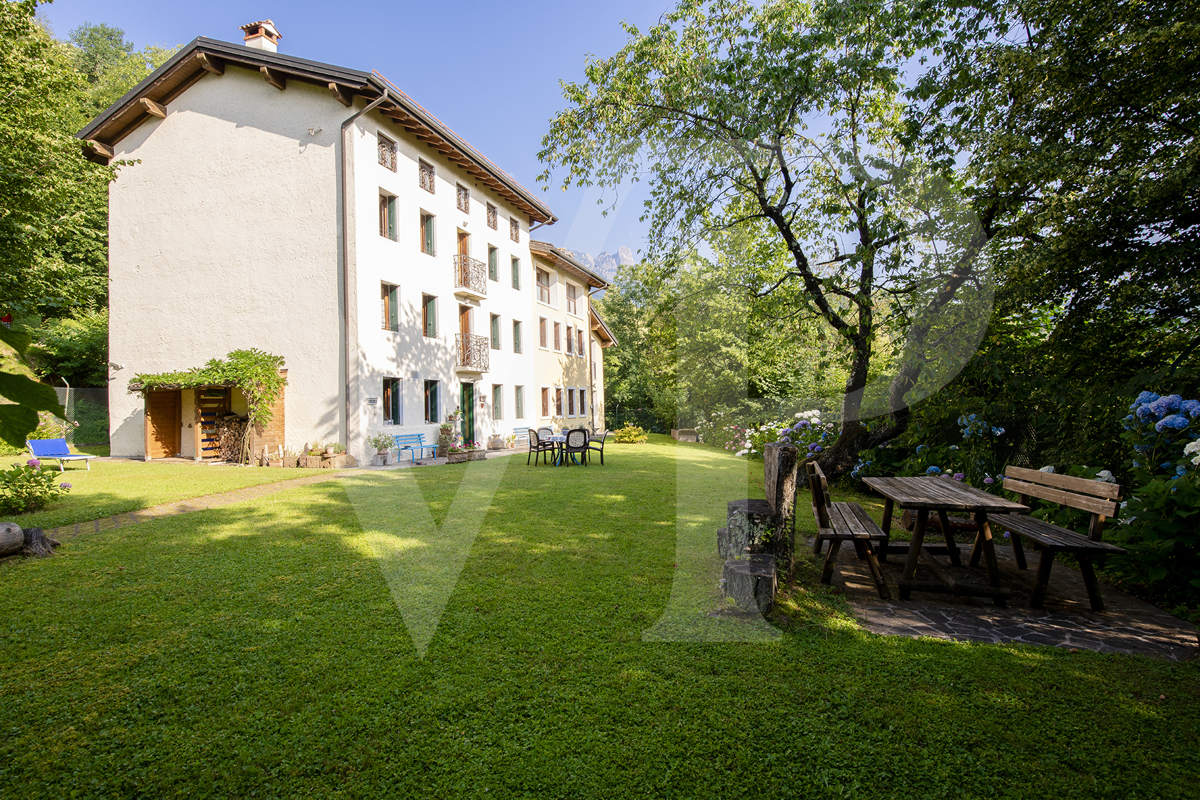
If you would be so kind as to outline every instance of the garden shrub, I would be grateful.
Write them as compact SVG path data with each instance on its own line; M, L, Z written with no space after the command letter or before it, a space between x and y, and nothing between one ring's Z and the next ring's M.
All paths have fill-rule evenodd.
M52 470L42 468L40 461L36 459L29 459L25 465L15 464L7 470L0 470L0 514L19 514L39 510L59 496L68 492L72 485L66 482L56 483L57 479Z
M626 423L625 426L614 431L614 442L626 444L624 443L632 444L645 443L648 439L648 435L644 429L631 423Z
M697 431L701 441L752 459L762 459L765 445L777 442L796 446L810 455L821 453L826 445L836 437L837 432L834 424L822 421L820 410L809 410L796 413L790 418L763 423L735 422L732 415L714 415L698 424Z

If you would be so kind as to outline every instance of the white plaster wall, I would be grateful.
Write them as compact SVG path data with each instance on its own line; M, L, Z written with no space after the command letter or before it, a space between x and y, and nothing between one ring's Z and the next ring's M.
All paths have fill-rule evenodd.
M337 440L341 415L336 141L341 120L353 112L339 105L324 88L291 81L282 93L257 74L230 66L223 76L207 75L168 105L168 118L148 121L116 146L116 157L141 161L123 168L110 189L110 360L126 365L109 387L113 455L143 455L142 398L125 392L134 373L188 369L239 348L257 348L285 357L289 380L286 395L287 447L298 449L304 442ZM190 447L189 415L185 413L183 442Z
M486 264L489 245L498 248L498 281L488 281L487 297L472 309L472 333L490 337L490 314L500 315L501 350L489 350L490 370L477 380L475 408L477 438L484 443L492 432L507 435L515 428L535 425L534 352L536 348L535 322L531 318L533 288L527 218L419 140L412 139L389 119L373 113L361 118L353 132L354 196L358 210L354 231L358 365L353 400L357 414L349 452L361 458L370 458L364 439L379 429L391 434L424 433L427 444L437 442L438 425L424 423L423 389L425 380L440 381L442 420L457 405L461 379L453 367L460 298L455 296L452 256L457 252L457 230L471 234L471 255ZM382 384L385 377L403 378L403 425L383 426ZM381 329L380 283L399 285L400 331L395 333ZM397 241L379 235L378 206L381 189L397 198ZM422 336L421 300L424 293L438 298L438 337L431 339ZM436 256L421 253L418 218L422 211L436 215ZM398 164L396 173L378 164L376 135L380 129L397 144ZM419 187L417 166L421 158L435 167L436 185L433 195ZM504 397L503 419L494 419L491 398L492 384L502 385ZM456 207L456 186L459 182L471 191L470 212L465 214ZM523 353L512 352L512 320L523 322ZM525 417L514 418L514 386L525 386ZM514 291L511 281L511 257L521 259L521 288ZM511 241L508 218L515 215L521 223L520 243ZM488 201L498 208L497 229L487 227L486 208ZM379 398L379 405L366 405L370 397ZM480 408L480 393L486 401Z

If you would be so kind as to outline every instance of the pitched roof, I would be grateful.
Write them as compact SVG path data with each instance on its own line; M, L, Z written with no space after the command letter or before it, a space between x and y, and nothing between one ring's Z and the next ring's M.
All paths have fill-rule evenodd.
M532 252L550 262L556 267L574 275L593 288L606 289L609 285L605 279L584 266L567 251L549 243L530 239L530 247Z
M598 338L601 338L601 347L609 347L618 344L617 339L605 322L596 311L594 307L589 304L589 310L591 318L591 324L592 330L598 334Z
M284 86L289 79L325 86L340 103L350 107L356 94L369 100L385 97L379 111L528 215L532 221L551 224L558 218L530 192L379 73L354 70L251 47L198 37L182 48L166 62L77 133L89 158L106 162L114 156L113 147L152 116L164 116L164 106L208 73L223 74L227 64L260 72L271 85Z

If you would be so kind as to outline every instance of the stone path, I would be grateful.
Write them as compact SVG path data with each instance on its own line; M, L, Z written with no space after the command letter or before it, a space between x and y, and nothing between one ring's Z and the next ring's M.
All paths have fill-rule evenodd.
M845 593L852 610L866 628L875 633L913 637L926 636L962 641L997 643L1024 643L1149 656L1178 662L1200 657L1200 639L1196 627L1162 610L1105 585L1100 588L1107 608L1104 612L1092 612L1080 572L1061 562L1054 565L1043 610L1028 607L1040 554L1030 557L1030 570L1018 570L1010 547L996 546L1003 586L1014 590L1006 609L996 608L989 599L914 592L910 601L880 601L865 563L857 561L852 548L842 548L832 584ZM895 598L903 557L892 555L884 565L884 575ZM944 558L940 561L954 577L979 581L983 571L952 568ZM964 561L970 545L963 545ZM926 577L920 569L917 578Z
M45 531L46 535L61 541L65 538L72 538L81 534L113 530L135 524L197 511L221 507L266 496L298 487L324 482L342 476L346 470L322 470L316 473L300 478L253 486L227 492L209 495L161 505L100 519L59 527Z

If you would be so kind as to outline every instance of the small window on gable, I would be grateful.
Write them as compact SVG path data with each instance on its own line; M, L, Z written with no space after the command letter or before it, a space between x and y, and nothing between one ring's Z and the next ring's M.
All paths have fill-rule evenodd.
M494 230L498 228L498 212L496 207L488 202L486 207L487 211L487 223L488 227Z
M419 187L431 193L435 193L435 171L433 166L422 159L419 163Z
M397 240L396 206L397 207L396 197L381 192L379 202L379 225L380 235L393 241Z
M381 133L377 134L378 148L378 163L393 172L397 172L397 147L396 143Z
M518 220L513 216L510 220L510 237L512 241L520 243L520 225Z
M469 214L470 206L470 193L469 188L460 184L456 184L456 201L458 210Z

